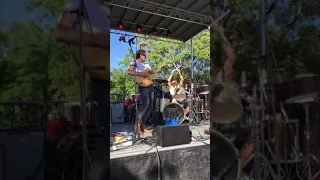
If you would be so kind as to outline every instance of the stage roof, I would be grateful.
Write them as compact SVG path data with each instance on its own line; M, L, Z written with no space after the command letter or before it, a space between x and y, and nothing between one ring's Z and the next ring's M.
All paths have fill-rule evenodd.
M179 40L184 42L210 26L211 21L209 16L210 14L210 0L110 0L111 20L111 29L117 29L118 22L121 20L124 26L122 30L125 31L137 33L136 28L138 24L143 26L141 33L144 34L151 34L153 27L157 28L157 36L167 37L167 30L171 30L171 39Z

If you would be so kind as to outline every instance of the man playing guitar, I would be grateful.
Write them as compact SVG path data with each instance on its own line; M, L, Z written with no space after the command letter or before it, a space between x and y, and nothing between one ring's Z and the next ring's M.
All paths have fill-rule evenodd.
M145 87L138 86L138 90L141 96L140 100L142 101L142 108L138 112L136 119L138 122L137 126L135 125L136 132L140 134L145 133L149 133L150 131L145 128L144 125L146 122L149 116L153 106L154 96L154 88L152 82L149 86ZM146 51L144 50L138 50L136 54L136 60L132 62L131 63L128 69L128 74L134 77L137 76L143 77L147 77L151 74L156 74L155 70L150 68L149 65L145 64L146 56ZM151 70L149 72L145 72L146 68Z
M110 36L110 8L104 4L104 0L84 0L85 8L90 18L84 20L83 26L82 41L84 48L84 56L88 56L89 59L84 58L85 68L86 72L89 73L91 82L91 92L94 99L98 104L100 114L100 121L106 125L109 124L109 119L108 110L110 95L110 66L109 68L110 60L109 50ZM78 13L80 6L80 0L73 0L65 6L62 16L56 27L54 34L55 40L75 46L76 50L80 44L79 30L79 24L77 23L78 17ZM89 173L89 179L98 179L102 172L105 165L104 161L106 152L109 152L109 133L104 133L103 139L97 147L93 157L91 167L92 172ZM88 53L86 53L87 47L95 49L98 49L99 53L101 50L105 56L100 58L100 62L97 64L92 64L89 68L85 62L97 62L97 58ZM91 32L93 31L105 32L103 33Z

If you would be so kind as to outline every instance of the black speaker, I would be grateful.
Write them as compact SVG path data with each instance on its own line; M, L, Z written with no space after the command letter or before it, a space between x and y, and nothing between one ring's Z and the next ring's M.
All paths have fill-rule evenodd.
M157 139L157 145L164 147L177 145L188 144L191 142L191 139L189 127L188 125L174 125L172 126L157 126L153 132L153 136Z

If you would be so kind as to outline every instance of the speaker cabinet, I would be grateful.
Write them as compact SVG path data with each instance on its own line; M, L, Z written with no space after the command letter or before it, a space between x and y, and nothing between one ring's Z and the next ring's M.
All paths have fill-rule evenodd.
M189 127L188 125L175 125L171 126L157 126L153 132L153 135L157 140L158 145L162 147L174 146L175 145L189 144L191 141L191 139Z

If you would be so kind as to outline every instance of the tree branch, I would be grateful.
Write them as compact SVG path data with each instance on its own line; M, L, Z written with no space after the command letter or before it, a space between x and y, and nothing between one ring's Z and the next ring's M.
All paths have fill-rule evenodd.
M280 0L273 0L272 4L271 5L267 11L265 16L266 20L271 13L272 13L276 6L279 1Z

